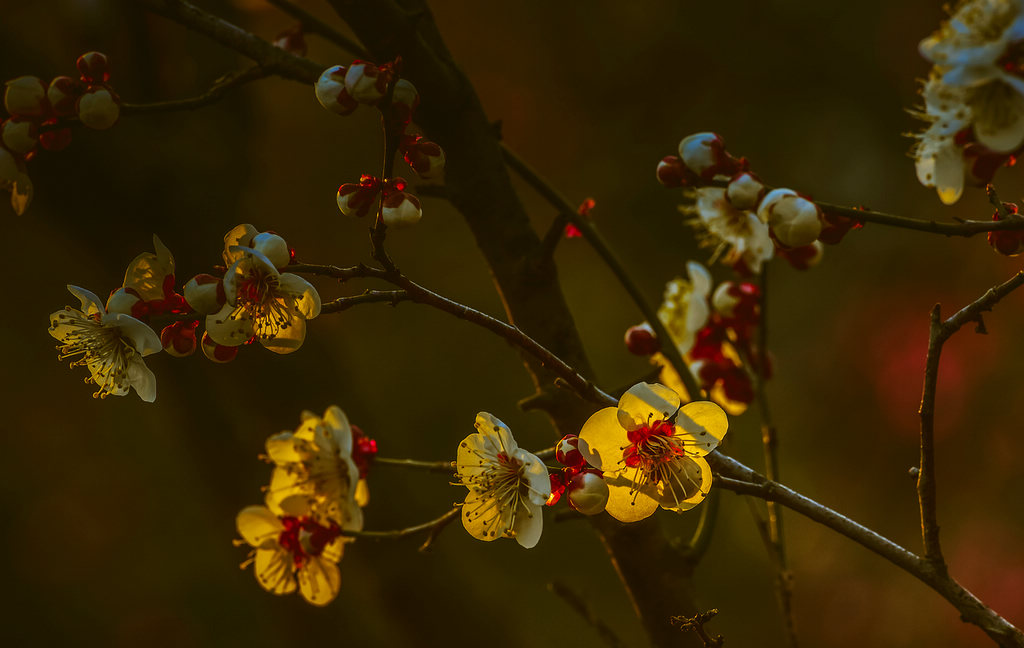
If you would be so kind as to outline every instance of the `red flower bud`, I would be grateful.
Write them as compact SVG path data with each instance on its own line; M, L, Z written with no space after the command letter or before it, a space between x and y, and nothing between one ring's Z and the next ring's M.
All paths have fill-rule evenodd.
M661 344L650 325L645 323L631 327L626 331L624 339L627 349L635 355L642 356L650 356L657 352L661 349Z
M81 80L90 84L102 84L107 82L110 78L108 57L100 52L92 51L84 54L79 57L76 62L76 66L81 75Z

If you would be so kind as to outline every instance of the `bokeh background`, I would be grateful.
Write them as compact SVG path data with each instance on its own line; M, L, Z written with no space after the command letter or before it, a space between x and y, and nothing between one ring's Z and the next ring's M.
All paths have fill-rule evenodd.
M300 411L338 404L393 457L449 459L481 409L509 422L524 447L545 448L556 440L543 415L517 411L531 384L506 343L425 307L368 305L315 321L303 349L287 358L249 347L228 366L158 354L147 362L158 376L158 400L150 406L133 396L94 401L82 375L56 362L46 316L71 302L67 282L104 294L120 284L125 265L158 234L175 254L182 279L218 262L223 233L242 221L281 233L306 261L349 264L369 258L365 225L339 217L333 200L337 185L379 168L378 122L370 109L342 119L321 109L308 86L271 78L232 92L219 104L191 113L126 117L109 132L78 131L66 152L42 155L29 166L38 196L26 217L5 216L3 271L9 293L0 327L4 344L0 551L5 645L103 646L443 645L538 646L599 639L545 584L569 583L628 646L643 646L643 634L597 538L583 522L547 523L541 544L528 552L512 542L480 543L453 524L426 555L416 552L419 539L353 544L342 561L342 594L325 610L261 591L232 541L236 511L259 500L270 469L256 458L267 435L296 426ZM925 218L989 218L984 192L972 189L951 209L916 182L909 150L917 82L928 71L915 46L943 17L940 1L739 0L723 3L672 0L567 2L436 0L431 3L443 35L509 143L573 200L596 198L594 216L653 302L689 259L707 260L675 209L682 197L654 181L654 165L688 133L714 129L768 181L827 200ZM777 372L768 390L781 437L782 480L910 548L919 546L914 482L906 472L917 460L917 417L929 308L940 301L950 313L1017 271L1020 262L998 256L980 238L961 240L871 226L851 234L809 273L772 263L768 323ZM1024 458L1020 369L1024 295L1013 295L987 318L987 337L966 329L948 344L942 359L937 417L940 518L951 569L961 582L1017 624L1024 622ZM94 48L112 56L114 86L129 103L193 96L245 62L232 52L127 3L101 0L0 1L0 77L73 75L75 56ZM987 640L938 596L890 563L790 512L785 519L795 586L796 627L806 646L976 646ZM769 560L743 499L725 492L715 542L695 578L700 604L722 611L711 626L733 646L783 646ZM648 368L624 350L620 336L641 317L586 244L572 239L557 250L562 283L602 385L630 384ZM467 304L501 314L485 265L460 217L442 201L426 197L421 225L388 238L392 254L410 276ZM442 476L381 467L373 473L366 528L390 529L431 519L463 495ZM295 22L259 0L199 3L269 39ZM733 421L728 451L756 468L762 465L755 411ZM521 194L540 233L552 219L552 210L525 187ZM327 66L352 58L311 36L309 56ZM1010 168L996 178L1003 199L1020 198L1022 173ZM320 281L325 300L362 289ZM685 537L697 515L669 521ZM324 1L300 5L334 21Z

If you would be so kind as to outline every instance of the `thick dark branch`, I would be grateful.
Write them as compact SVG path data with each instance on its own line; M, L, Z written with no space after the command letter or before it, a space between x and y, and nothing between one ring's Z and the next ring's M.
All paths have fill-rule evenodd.
M1024 634L982 602L948 575L945 570L938 570L929 562L872 530L829 508L781 484L769 481L759 474L733 459L714 451L707 458L716 472L715 485L734 492L777 502L843 535L889 561L917 578L940 594L959 611L963 620L979 627L1000 646L1010 648L1024 648Z
M982 313L991 310L994 305L1024 283L1024 272L1020 272L1009 280L988 290L985 294L943 322L939 304L934 306L930 314L929 344L927 352L920 410L920 464L918 472L917 487L925 558L936 570L944 571L946 567L940 546L935 473L934 421L937 385L940 357L944 343L968 322L977 322L979 332L984 332Z
M254 80L265 78L269 73L257 64L249 68L229 73L217 79L211 87L202 94L196 97L145 104L123 104L121 108L122 114L141 114L193 110L218 102L228 90L237 87Z

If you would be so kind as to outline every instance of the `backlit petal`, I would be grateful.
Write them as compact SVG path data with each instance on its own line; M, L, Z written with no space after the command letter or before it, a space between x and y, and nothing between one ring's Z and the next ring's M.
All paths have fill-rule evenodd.
M265 507L261 506L249 506L242 510L236 518L236 525L239 532L248 544L254 547L261 548L270 548L276 546L278 537L284 528L278 517Z
M323 606L331 602L337 595L340 589L340 573L337 565L329 561L313 558L308 561L298 572L299 589L302 595L309 603L319 606Z
M587 463L606 472L614 472L622 467L623 449L629 445L625 430L619 422L616 407L608 407L595 412L585 423L580 433L578 447Z
M617 413L620 425L627 430L631 431L652 421L666 420L679 409L680 401L679 395L669 388L657 383L652 384L641 382L630 388L620 399Z
M719 405L710 401L696 401L683 406L676 420L677 428L682 428L688 437L686 446L688 453L702 456L713 450L718 446L728 430L728 417Z

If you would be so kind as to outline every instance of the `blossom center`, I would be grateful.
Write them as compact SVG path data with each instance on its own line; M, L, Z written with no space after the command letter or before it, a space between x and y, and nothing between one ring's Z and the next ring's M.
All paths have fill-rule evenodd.
M119 328L103 324L99 313L89 316L69 310L56 315L56 321L51 325L51 329L61 326L65 327L58 350L58 360L71 360L70 367L86 366L92 374L86 381L99 387L92 397L104 399L107 395L124 393L129 389L128 368L131 358L138 353L132 344L124 338Z
M659 481L660 475L659 465L669 462L677 457L685 456L684 441L674 436L675 426L668 421L661 420L648 423L632 431L627 432L627 438L631 443L623 449L623 462L627 468L638 468L654 482Z
M255 334L259 339L272 339L289 326L294 318L291 302L291 296L280 292L278 277L262 270L253 270L237 283L236 308L231 314L231 319L238 319L244 315L252 321Z
M480 469L476 474L462 476L462 481L468 487L484 494L477 505L467 512L471 518L481 518L488 514L490 518L485 530L486 535L494 537L498 535L513 536L520 507L525 506L525 502L529 495L530 487L524 478L525 466L520 460L510 456L504 452L500 452L488 461L482 461ZM528 508L525 514L530 515Z
M298 517L288 516L280 519L285 529L279 534L278 541L281 546L292 554L292 559L296 568L302 568L310 558L319 557L328 544L340 536L340 528L337 524L332 522L330 526L325 526L308 517Z

